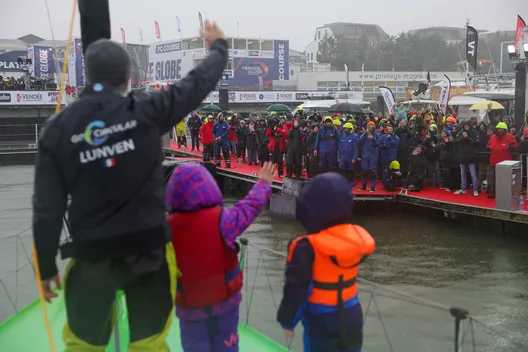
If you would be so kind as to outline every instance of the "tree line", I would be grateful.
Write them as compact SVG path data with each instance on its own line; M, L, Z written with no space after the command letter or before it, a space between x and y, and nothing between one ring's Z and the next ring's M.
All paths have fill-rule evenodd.
M330 63L332 67L342 70L346 63L350 71L361 71L361 65L365 63L365 71L426 71L456 71L456 62L465 61L465 41L458 43L448 43L440 36L421 37L415 34L403 32L398 35L372 42L365 36L358 38L350 38L342 35L326 36L321 40L317 57L319 63ZM501 50L501 42L514 40L513 36L500 31L488 36L485 41L481 36L479 41L478 60L491 60L496 66L498 72ZM503 72L514 72L505 47L503 57ZM488 73L489 65L483 64L483 73Z

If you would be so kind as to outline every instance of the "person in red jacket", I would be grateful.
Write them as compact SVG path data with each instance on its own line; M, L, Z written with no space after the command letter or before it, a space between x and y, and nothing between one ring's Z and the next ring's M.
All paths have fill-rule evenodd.
M236 129L238 125L237 119L233 119L230 115L227 119L227 120L229 124L230 128L228 136L229 147L231 155L232 156L236 156L237 154L237 145L238 141L236 133Z
M505 122L499 122L496 126L496 133L490 137L487 146L491 152L490 159L490 164L492 168L489 187L489 199L495 198L495 166L502 161L512 160L512 153L518 148L518 144L513 134L507 133L508 127Z
M209 162L211 157L214 151L214 139L212 131L213 131L214 120L212 116L208 116L205 120L201 127L199 131L199 138L203 145L203 162Z
M269 127L266 131L266 135L269 139L268 148L270 152L270 159L273 163L277 165L278 170L278 174L281 178L283 174L283 163L284 155L286 151L286 146L287 134L284 129L284 124L282 120L278 125L273 125Z

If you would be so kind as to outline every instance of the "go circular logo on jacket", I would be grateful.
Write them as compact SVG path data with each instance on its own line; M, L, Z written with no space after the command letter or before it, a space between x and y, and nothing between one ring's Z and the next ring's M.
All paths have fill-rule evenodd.
M105 143L108 139L110 135L117 133L124 132L128 130L135 129L137 126L137 121L135 120L128 121L124 123L120 123L113 125L107 127L104 121L98 120L89 123L85 129L83 133L78 134L71 136L71 141L74 145L83 141L93 146L99 146Z

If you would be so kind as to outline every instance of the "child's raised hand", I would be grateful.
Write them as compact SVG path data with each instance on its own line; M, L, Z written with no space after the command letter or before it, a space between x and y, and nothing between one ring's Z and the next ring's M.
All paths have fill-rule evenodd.
M267 181L271 185L276 176L277 178L277 171L274 164L270 162L265 162L261 168L259 173L260 175L260 179Z

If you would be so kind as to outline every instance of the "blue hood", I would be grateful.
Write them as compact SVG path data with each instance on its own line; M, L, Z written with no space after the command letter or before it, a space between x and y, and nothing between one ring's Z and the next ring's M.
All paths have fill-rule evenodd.
M309 233L317 233L325 229L339 224L350 223L350 218L353 207L353 196L351 193L351 186L347 179L340 174L331 172L320 174L309 181L302 189L297 202L296 218Z

